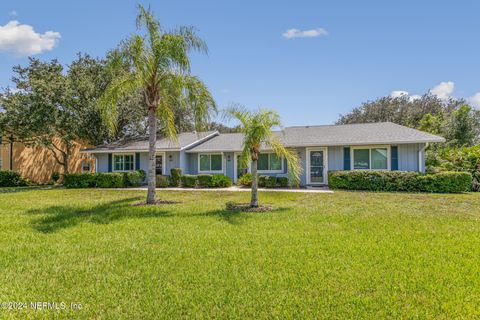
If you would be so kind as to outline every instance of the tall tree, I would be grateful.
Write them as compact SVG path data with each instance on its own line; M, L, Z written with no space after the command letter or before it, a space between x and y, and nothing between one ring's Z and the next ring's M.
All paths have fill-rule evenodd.
M241 157L241 162L243 167L247 167L251 162L252 180L252 188L250 205L253 207L258 207L258 182L257 165L261 149L270 149L278 156L287 158L288 168L290 179L293 183L298 184L299 177L302 171L297 154L293 151L289 150L283 146L280 140L272 134L272 129L276 127L281 127L281 122L280 117L276 111L265 109L261 109L256 112L249 111L242 107L231 107L226 110L227 115L236 119L241 123L240 130L244 135L243 146Z
M140 92L143 99L141 107L146 109L148 118L149 154L147 203L152 204L156 202L155 156L155 146L157 138L157 117L163 127L163 135L175 141L177 134L175 123L175 112L176 108L192 110L193 120L196 129L201 130L210 120L210 112L216 108L213 98L204 83L190 73L190 63L189 54L191 50L207 53L207 45L202 39L198 37L192 27L180 27L172 31L165 31L151 11L139 5L139 13L137 17L137 30L146 32L133 36L124 43L116 55L111 65L113 69L125 62L130 65L130 69L118 77L106 90L101 103L104 113L104 118L115 132L118 113L117 104L120 99L133 92Z
M452 112L452 113L447 124L446 137L450 145L462 147L468 147L473 145L480 140L480 111L473 110L469 105L464 105Z

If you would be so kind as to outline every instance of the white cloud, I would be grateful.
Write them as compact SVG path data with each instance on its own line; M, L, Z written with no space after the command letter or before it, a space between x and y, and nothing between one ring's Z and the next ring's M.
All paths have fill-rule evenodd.
M419 95L411 95L409 98L410 101L421 99L421 96Z
M302 38L324 36L328 35L328 33L325 29L321 28L312 29L308 30L303 30L303 31L298 29L292 28L283 33L282 36L287 39Z
M468 101L472 106L476 108L480 108L480 92L477 92L476 94L468 99Z
M52 50L61 36L59 32L48 31L43 34L37 33L31 25L21 24L17 20L12 20L4 26L0 26L0 51L12 53L18 56L25 56L38 54L47 51Z
M9 12L9 15L13 17L16 16L17 16L17 12L14 10L13 10Z
M392 91L390 95L393 98L397 98L403 96L407 96L410 94L406 91L398 90L394 91Z
M453 81L449 81L447 82L442 82L430 90L430 93L438 97L439 99L446 100L450 97L454 90L455 85Z

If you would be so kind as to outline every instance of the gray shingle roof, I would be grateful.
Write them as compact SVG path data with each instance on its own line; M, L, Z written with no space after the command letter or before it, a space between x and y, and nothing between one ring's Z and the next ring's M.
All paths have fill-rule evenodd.
M286 147L314 146L331 146L354 145L402 144L409 143L444 142L444 138L389 122L376 123L337 125L297 126L285 128L282 132L274 132ZM188 148L187 152L234 151L240 151L242 147L243 134L238 133L232 134L221 134L210 139L192 148Z
M169 139L161 139L156 141L156 149L159 151L166 151L170 150L173 151L182 149L196 144L211 136L218 134L218 131L209 131L207 132L190 132L178 134L176 142ZM148 138L143 137L141 138L118 141L108 144L96 146L95 148L88 149L84 149L83 152L100 153L102 152L121 151L131 152L136 151L148 151Z

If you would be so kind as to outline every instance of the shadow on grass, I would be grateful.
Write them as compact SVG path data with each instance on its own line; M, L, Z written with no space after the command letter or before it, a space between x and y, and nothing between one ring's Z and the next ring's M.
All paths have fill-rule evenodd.
M5 193L15 193L32 191L45 190L49 190L60 189L64 187L58 186L52 186L48 185L46 186L36 186L16 187L0 187L0 194Z
M239 210L229 210L225 209L219 210L215 210L193 214L191 216L202 217L217 217L226 222L232 225L238 225L253 217L255 215L265 214L269 214L283 212L288 210L288 208L280 208L275 208L270 211L266 212L246 212Z
M53 233L62 229L73 227L79 223L88 222L98 224L107 224L122 219L137 218L165 217L171 215L166 211L160 211L158 206L132 206L132 202L140 200L140 197L134 197L107 202L97 205L85 207L83 206L53 206L45 208L29 210L25 214L45 214L48 216L31 221L32 228L43 233Z

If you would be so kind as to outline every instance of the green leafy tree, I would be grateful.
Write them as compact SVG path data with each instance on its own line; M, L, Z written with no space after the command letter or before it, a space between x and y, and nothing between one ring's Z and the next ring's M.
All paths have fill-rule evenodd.
M431 133L436 135L441 134L444 124L444 120L442 114L436 115L436 116L429 113L426 113L422 118L419 123L418 128L420 130Z
M145 34L138 34L133 36L122 45L122 50L117 51L112 60L111 67L116 70L119 65L127 63L130 67L128 71L124 72L109 85L101 101L103 116L113 131L117 131L118 101L129 94L140 92L142 97L141 108L147 111L148 123L149 149L147 204L152 204L156 202L155 155L155 146L157 138L157 119L161 123L164 136L175 141L177 134L177 129L175 125L175 110L190 110L196 130L201 130L210 120L210 115L216 108L213 98L204 83L190 73L190 65L189 52L193 50L207 53L207 44L197 36L193 28L189 27L180 27L172 31L165 31L151 11L139 5L139 13L137 17L137 27L138 31L145 30Z
M458 146L460 147L465 146L472 146L479 140L480 130L480 112L473 109L469 105L464 105L457 109L453 111L448 123L447 127L446 136L449 145Z
M291 180L294 184L298 184L300 175L302 171L297 154L295 152L284 147L279 139L272 133L272 129L276 127L281 127L280 117L276 111L265 109L259 109L258 112L251 112L242 107L230 107L226 111L226 116L236 118L241 124L239 130L244 134L243 147L240 161L243 167L247 167L251 162L252 180L252 189L250 206L254 207L258 207L258 182L257 165L261 149L271 149L277 156L287 158L288 168L288 172Z

